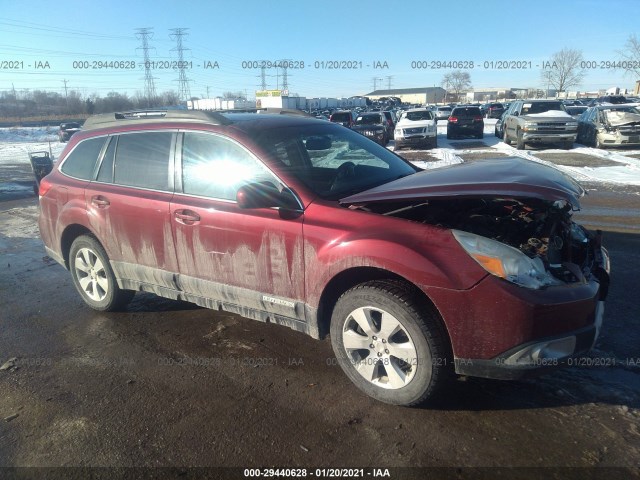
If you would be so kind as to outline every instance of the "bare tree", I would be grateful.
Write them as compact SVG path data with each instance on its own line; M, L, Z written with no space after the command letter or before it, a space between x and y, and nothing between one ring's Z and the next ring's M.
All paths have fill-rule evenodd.
M640 79L640 39L634 34L630 35L625 44L625 50L617 52L621 58L621 67L625 72L634 76L638 79Z
M441 83L446 92L452 89L455 95L455 100L458 101L460 93L467 89L471 88L471 80L469 72L458 70L445 74ZM447 93L445 92L445 99Z
M227 100L236 100L240 99L241 100L246 100L246 95L241 91L231 92L233 91L227 91L223 92L223 98Z
M546 84L550 85L558 92L564 92L570 87L580 85L587 72L582 68L583 56L581 51L573 49L564 48L553 55L550 61L543 62L543 68L541 73L542 81Z

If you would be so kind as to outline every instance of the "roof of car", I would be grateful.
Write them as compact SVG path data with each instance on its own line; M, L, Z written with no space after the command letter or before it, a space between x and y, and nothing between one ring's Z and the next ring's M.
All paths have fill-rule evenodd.
M87 119L83 126L83 131L116 127L160 124L171 123L198 123L212 125L226 125L249 122L262 124L271 123L279 125L297 124L303 121L319 121L312 116L301 111L295 111L283 109L254 109L242 111L211 111L189 110L148 110L112 113L95 115Z

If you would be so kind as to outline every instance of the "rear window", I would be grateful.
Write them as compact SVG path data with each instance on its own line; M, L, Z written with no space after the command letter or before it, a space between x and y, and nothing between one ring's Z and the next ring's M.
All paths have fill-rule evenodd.
M347 112L344 112L340 113L334 113L331 117L331 121L336 122L346 122L350 121L351 117L351 114Z
M482 115L478 107L457 107L452 112L452 116L465 117L469 117L480 116Z
M115 156L114 183L122 185L139 187L160 190L167 190L169 185L169 166L171 143L173 134L169 132L146 132L120 135Z
M100 137L85 140L79 143L67 157L61 167L61 171L67 175L76 178L86 180L92 179L95 166L97 160L103 145L106 137Z

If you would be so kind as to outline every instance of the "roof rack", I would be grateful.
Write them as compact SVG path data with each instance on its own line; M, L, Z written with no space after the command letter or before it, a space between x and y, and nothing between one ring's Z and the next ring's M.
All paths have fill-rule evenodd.
M156 109L154 110L141 110L100 114L89 117L84 123L83 130L103 128L128 124L156 123L160 120L170 120L206 123L220 125L226 125L233 122L218 112L211 112L196 110L168 110Z

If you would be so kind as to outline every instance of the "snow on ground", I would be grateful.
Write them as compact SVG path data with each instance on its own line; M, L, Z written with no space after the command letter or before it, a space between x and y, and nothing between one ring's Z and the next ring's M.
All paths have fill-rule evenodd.
M24 163L29 167L29 153L39 151L45 151L50 153L54 159L58 157L66 144L59 142L55 127L17 127L13 128L0 128L0 165L7 164L17 164Z
M586 166L582 167L559 165L544 160L536 155L541 152L566 152L566 150L547 149L543 150L519 150L506 144L494 136L495 119L485 119L484 139L464 139L446 140L446 122L441 121L438 125L438 137L439 149L415 151L422 152L431 160L413 160L418 167L426 169L438 168L465 162L461 155L472 153L482 153L493 152L517 157L551 166L561 170L579 181L612 184L640 185L640 160L630 155L640 155L640 150L619 149L615 150L603 150L577 145L571 150L572 154L578 153L600 158L619 163L621 165L612 166L592 167ZM12 128L0 128L0 164L29 164L29 152L48 151L54 159L58 157L66 144L57 141L56 127L16 127ZM465 142L470 144L470 149L461 149ZM486 147L477 148L478 142L482 142ZM393 141L388 147L393 150ZM457 148L453 148L452 143L455 143ZM434 156L437 160L433 161Z
M439 158L437 161L413 161L419 168L436 168L464 162L460 155L472 153L488 153L495 152L505 155L518 157L557 168L578 181L586 182L631 185L640 185L640 159L630 156L635 155L640 156L640 150L618 149L605 150L582 146L578 144L571 150L572 154L582 154L600 158L620 163L619 166L592 167L588 166L581 167L560 165L538 158L537 153L566 153L566 150L556 149L532 150L518 150L514 147L507 145L494 135L495 119L485 119L484 139L446 139L446 122L438 122L438 140L439 148L431 150L422 150L426 156ZM478 141L484 143L487 148L477 148ZM460 148L465 143L471 144L469 149ZM453 148L452 143L455 143L457 148Z

